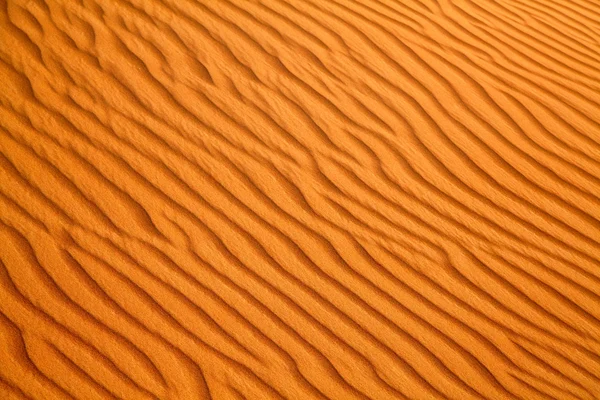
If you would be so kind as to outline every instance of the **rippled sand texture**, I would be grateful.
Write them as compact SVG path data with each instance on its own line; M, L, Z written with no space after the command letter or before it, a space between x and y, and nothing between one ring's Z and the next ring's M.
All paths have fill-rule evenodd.
M0 0L0 399L458 399L599 399L600 391L600 1L589 0Z

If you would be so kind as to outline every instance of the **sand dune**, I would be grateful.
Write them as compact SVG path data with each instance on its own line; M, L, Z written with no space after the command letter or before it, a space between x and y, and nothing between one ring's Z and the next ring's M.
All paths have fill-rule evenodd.
M0 0L0 399L600 399L600 1L589 0Z

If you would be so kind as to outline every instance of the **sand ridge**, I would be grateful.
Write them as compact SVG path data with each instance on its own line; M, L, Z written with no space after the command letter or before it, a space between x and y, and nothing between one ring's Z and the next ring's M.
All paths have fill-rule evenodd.
M585 0L0 0L0 399L600 399L600 2Z

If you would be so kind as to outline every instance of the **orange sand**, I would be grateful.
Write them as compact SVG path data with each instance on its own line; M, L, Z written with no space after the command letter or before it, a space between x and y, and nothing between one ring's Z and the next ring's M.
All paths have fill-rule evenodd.
M0 0L0 399L458 399L600 399L600 0Z

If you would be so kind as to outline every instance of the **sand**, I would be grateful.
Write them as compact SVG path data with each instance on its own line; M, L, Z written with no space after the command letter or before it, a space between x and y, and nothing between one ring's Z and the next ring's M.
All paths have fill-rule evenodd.
M0 399L510 399L600 399L600 2L596 0L0 0Z

